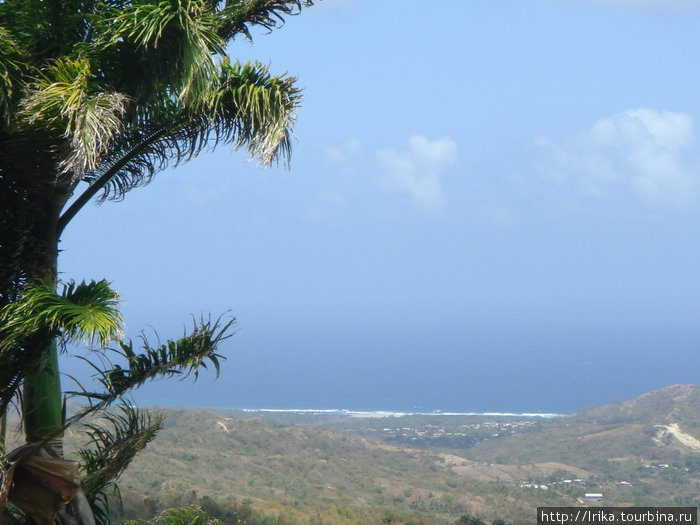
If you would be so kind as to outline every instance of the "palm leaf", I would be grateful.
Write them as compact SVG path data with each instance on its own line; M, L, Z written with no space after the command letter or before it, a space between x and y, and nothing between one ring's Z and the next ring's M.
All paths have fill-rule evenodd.
M97 168L102 157L108 153L115 137L121 132L123 125L121 118L124 114L128 100L125 95L115 92L103 92L86 99L73 117L73 128L69 134L71 141L71 154L60 164L63 171L72 174L73 179L80 179L86 171Z
M256 62L243 65L223 60L220 65L218 79L210 81L209 92L199 103L186 108L173 101L163 101L160 107L136 118L136 124L129 126L112 147L113 154L106 158L102 168L93 172L88 172L84 178L90 185L59 218L59 232L63 229L72 218L93 196L102 191L101 200L121 198L131 189L150 182L155 174L169 166L191 159L203 150L221 143L232 144L235 149L245 147L251 157L257 157L263 166L282 159L288 161L291 151L291 131L301 99L301 91L294 86L295 78L284 75L272 76L266 67Z
M154 347L151 346L145 334L141 335L142 352L136 352L131 341L120 342L120 348L114 351L126 361L125 366L117 365L110 369L103 371L98 379L110 396L122 396L132 389L157 378L178 375L185 377L191 374L197 379L200 368L208 368L208 364L213 366L218 377L220 361L224 357L216 352L220 343L232 335L230 331L236 319L225 321L221 318L213 322L209 319L202 318L198 323L194 323L192 332L179 339L167 341Z
M10 34L6 29L0 27L0 125L9 123L13 99L16 95L16 90L20 82L21 72L25 64L26 58L21 48L15 43Z
M90 29L89 18L84 14L93 12L98 0L8 0L0 3L0 19L6 28L11 29L16 41L29 52L35 63L40 63L50 58L69 54L76 42L85 41Z
M109 488L117 490L116 481L138 453L142 451L162 427L163 415L152 416L140 411L130 403L124 402L116 412L102 411L98 414L98 421L85 425L84 429L88 439L87 446L78 450L82 460L82 488L92 508L98 523L109 523Z
M22 345L22 341L44 331L48 331L60 336L66 341L82 341L88 344L99 343L102 347L121 336L122 318L118 308L119 297L110 287L107 281L96 281L76 283L72 281L64 285L60 293L56 292L52 283L42 283L29 287L17 301L9 304L0 312L1 334L0 348L3 352Z
M152 346L143 332L140 338L142 348L140 352L135 351L132 340L121 341L118 348L111 350L121 359L122 363L113 364L106 355L102 356L103 362L99 365L87 359L83 359L97 372L93 379L104 389L100 392L90 392L86 390L66 392L66 395L82 397L89 401L89 406L71 417L65 424L66 428L90 414L104 409L146 382L166 377L179 376L183 379L191 375L197 380L201 368L214 367L217 377L220 370L220 361L226 358L216 352L220 343L232 336L232 328L235 324L235 318L226 319L222 316L214 321L209 318L202 318L197 322L193 322L193 330L181 338Z
M217 33L216 19L207 11L208 3L188 0L161 0L157 2L135 2L127 7L113 10L100 28L100 34L97 43L103 49L132 44L134 51L143 54L149 63L161 63L160 67L150 72L157 74L156 82L163 81L177 90L177 98L185 102L196 101L208 88L209 78L215 77L216 71L215 55L225 55L225 42Z
M106 186L108 192L106 196L119 197L132 188L149 181L155 173L168 166L191 159L204 149L223 142L233 144L235 148L247 147L251 157L258 157L262 165L266 165L280 158L287 160L291 151L290 129L294 123L296 110L301 102L301 93L294 85L295 77L272 76L266 67L258 63L232 64L225 59L220 66L217 79L210 82L208 94L196 106L186 108L172 102L164 104L159 112L151 112L139 120L135 132L128 129L123 138L125 147L117 148L112 158L107 161L105 169L88 175L85 179L92 183L104 175L114 172Z
M261 26L269 31L278 25L284 22L284 16L294 15L299 13L303 7L313 6L313 1L309 0L251 0L226 1L224 6L218 14L221 19L219 32L227 40L234 38L238 34L242 34L251 39L250 26Z
M17 394L22 381L28 374L36 368L39 360L39 356L29 354L21 349L12 349L8 350L0 350L0 413L5 413Z
M69 132L73 125L73 117L87 97L90 72L90 63L86 60L58 59L29 86L29 91L26 98L23 102L23 115L30 123L54 121L60 119L67 119Z
M56 293L52 284L44 283L26 288L18 299L0 310L0 411L4 411L16 394L24 378L36 370L41 361L42 349L31 343L33 339L43 337L47 333L61 336L64 341L83 341L89 344L97 342L103 346L121 336L122 317L118 309L118 296L106 281L71 283L63 285L61 293Z
M212 120L218 129L218 134L228 141L233 141L236 149L246 147L251 158L257 157L262 165L267 165L281 157L288 161L291 153L291 129L295 121L297 109L301 101L301 91L294 86L295 78L284 76L271 76L266 68L259 63L231 64L228 60L224 60L221 67L221 74L218 84L212 89L207 109Z
M55 128L69 142L70 148L60 166L63 172L70 173L74 180L80 179L87 170L96 169L101 159L109 150L116 137L123 129L122 118L125 114L128 98L125 94L112 91L98 91L91 79L92 74L90 62L85 59L72 60L64 59L55 62L31 84L27 93L21 104L20 116L24 125L36 128Z

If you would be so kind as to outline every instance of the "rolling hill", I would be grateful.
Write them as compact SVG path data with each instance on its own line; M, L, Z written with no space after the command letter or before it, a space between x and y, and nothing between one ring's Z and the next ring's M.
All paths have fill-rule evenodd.
M163 430L129 468L120 482L124 508L113 502L115 521L153 517L167 507L198 504L226 523L246 523L250 525L356 525L390 523L409 525L453 524L464 518L479 516L485 523L532 524L537 506L620 505L700 505L700 386L675 385L626 401L592 408L570 416L550 419L470 416L416 416L365 418L334 414L299 414L202 409L151 409L168 413ZM78 444L80 433L68 435L67 453ZM603 493L602 501L584 497L586 493Z
M602 503L584 498L586 492L604 493L604 505L697 505L700 492L700 386L676 385L624 402L615 403L562 418L535 421L506 418L413 416L363 419L331 415L300 415L203 410L169 410L165 429L129 469L121 483L125 506L123 517L149 516L166 506L202 502L225 518L227 509L234 509L253 523L305 524L318 523L455 523L462 515L479 515L490 521L500 517L508 523L531 523L537 505L594 505Z

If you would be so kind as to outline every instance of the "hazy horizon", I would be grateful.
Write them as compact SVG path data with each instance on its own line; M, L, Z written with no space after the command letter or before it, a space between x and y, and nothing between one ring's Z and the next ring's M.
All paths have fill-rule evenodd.
M221 348L227 358L218 382L205 373L196 386L178 382L147 387L138 399L147 404L223 405L241 408L337 408L380 410L571 412L678 383L696 383L700 361L700 144L694 122L700 114L699 75L690 58L700 46L700 10L684 2L598 2L590 0L445 1L438 14L426 11L424 3L357 0L325 0L268 34L254 32L254 45L239 40L231 49L233 58L260 60L277 73L291 72L305 91L291 167L263 170L224 148L157 176L152 184L129 193L123 202L86 207L65 232L59 264L62 279L109 279L121 296L130 337L153 325L162 338L178 336L193 314L232 312L241 330ZM66 372L87 376L76 360L67 360Z

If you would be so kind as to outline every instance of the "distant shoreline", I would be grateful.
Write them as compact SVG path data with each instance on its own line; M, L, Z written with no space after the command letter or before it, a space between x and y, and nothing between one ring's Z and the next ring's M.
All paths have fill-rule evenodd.
M288 409L261 408L257 409L227 409L230 410L239 410L243 412L252 413L258 412L271 413L306 414L311 415L342 415L360 418L377 418L411 416L467 416L500 417L539 418L555 418L567 416L566 414L552 413L536 413L524 412L520 413L510 412L449 412L438 411L426 412L420 411L416 412L412 411L359 411L344 409Z

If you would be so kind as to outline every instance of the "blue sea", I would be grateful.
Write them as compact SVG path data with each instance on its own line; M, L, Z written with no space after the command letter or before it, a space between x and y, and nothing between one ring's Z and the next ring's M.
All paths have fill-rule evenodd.
M137 398L140 404L168 406L203 406L244 409L341 410L361 412L567 414L592 406L630 399L652 390L675 384L696 384L700 382L700 330L693 322L675 325L672 330L651 322L645 325L614 323L606 325L530 326L510 324L500 330L493 328L434 333L418 328L412 333L355 334L348 332L323 330L264 335L242 332L230 340L224 352L227 356L218 381L205 371L194 386L189 380L149 384Z

